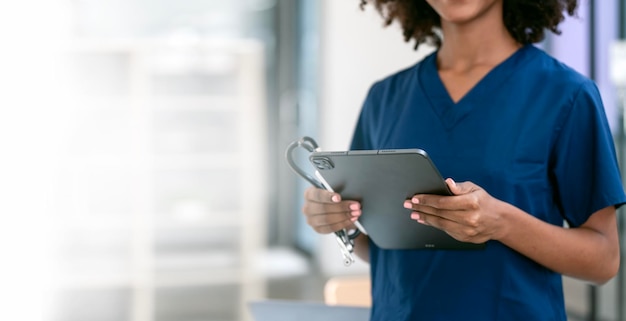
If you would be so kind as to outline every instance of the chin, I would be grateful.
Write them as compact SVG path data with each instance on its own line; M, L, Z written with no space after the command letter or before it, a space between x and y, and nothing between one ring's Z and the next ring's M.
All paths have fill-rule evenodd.
M450 23L457 24L463 24L469 22L470 22L476 18L477 16L476 14L464 12L456 12L444 15L440 15L442 21L446 21Z
M446 21L451 23L460 24L466 23L476 19L495 8L494 4L501 2L501 0L426 0L439 15L443 21Z

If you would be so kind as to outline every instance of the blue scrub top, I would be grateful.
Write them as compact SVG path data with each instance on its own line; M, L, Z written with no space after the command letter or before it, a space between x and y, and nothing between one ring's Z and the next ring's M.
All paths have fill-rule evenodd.
M494 197L514 205L546 222L562 226L565 219L572 227L580 226L597 210L626 202L611 135L599 93L594 83L531 45L522 48L487 74L472 90L457 103L453 102L438 76L435 52L414 66L375 83L370 90L361 112L351 145L352 149L384 149L421 148L427 151L444 177L451 177L458 182L473 181ZM373 304L371 321L438 320L566 320L561 275L542 266L496 241L489 241L484 250L468 251L424 250L383 250L370 241L370 256Z

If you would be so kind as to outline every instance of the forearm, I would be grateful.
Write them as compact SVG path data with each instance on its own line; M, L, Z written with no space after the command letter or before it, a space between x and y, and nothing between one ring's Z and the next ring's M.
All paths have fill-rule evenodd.
M603 234L585 224L581 227L569 229L546 223L509 204L503 203L501 207L506 228L504 234L497 240L544 266L559 273L600 284L604 283L614 276L619 266L619 245L612 235ZM614 209L608 208L597 212L599 215L615 215Z

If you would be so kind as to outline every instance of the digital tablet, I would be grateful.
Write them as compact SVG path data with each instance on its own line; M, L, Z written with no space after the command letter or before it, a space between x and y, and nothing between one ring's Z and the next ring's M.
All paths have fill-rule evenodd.
M317 171L316 175L335 192L340 193L343 200L355 200L361 202L362 214L358 220L364 231L377 246L386 249L483 249L485 244L466 243L458 241L439 229L421 224L410 218L411 210L403 208L403 202L416 194L428 194L451 195L446 183L424 150L418 149L398 149L396 150L376 150L329 152L312 152L308 158Z

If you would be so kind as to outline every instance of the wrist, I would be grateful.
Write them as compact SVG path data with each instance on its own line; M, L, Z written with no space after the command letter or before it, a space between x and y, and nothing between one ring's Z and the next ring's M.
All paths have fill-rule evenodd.
M494 240L502 242L510 236L513 227L518 225L515 220L516 215L519 210L512 205L507 203L503 201L497 200L498 203L495 208L499 224L492 238Z

